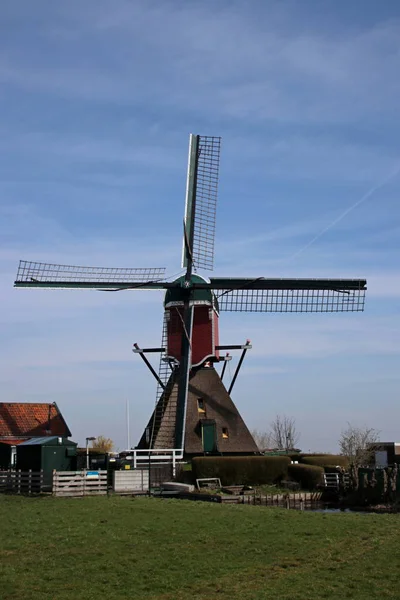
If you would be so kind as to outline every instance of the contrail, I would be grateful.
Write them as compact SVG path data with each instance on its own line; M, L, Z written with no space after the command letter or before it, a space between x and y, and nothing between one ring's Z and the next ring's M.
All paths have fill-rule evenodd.
M343 213L322 230L303 247L290 256L287 260L291 260L293 259L302 253L312 245L328 231L336 225L346 216L357 207L363 203L372 195L379 189L383 187L390 181L398 175L400 171L400 163L394 171L385 178L385 179L374 186L356 202L345 210Z

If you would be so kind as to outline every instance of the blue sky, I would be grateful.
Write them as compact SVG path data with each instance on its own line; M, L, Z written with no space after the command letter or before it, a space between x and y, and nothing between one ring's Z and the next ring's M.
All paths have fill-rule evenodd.
M165 266L169 274L179 272L188 138L189 132L223 136L217 226L215 275L365 277L369 280L366 313L323 315L221 314L221 343L240 343L250 338L253 345L232 395L250 428L267 429L277 412L293 416L301 433L300 446L306 450L335 450L340 432L348 423L380 429L382 439L399 440L400 277L399 136L400 8L398 2L313 0L293 1L155 1L15 2L4 0L0 28L0 299L0 381L2 401L58 401L77 441L99 433L112 437L121 449L125 444L125 401L130 400L132 441L136 442L154 405L155 387L140 358L131 354L132 344L159 345L163 296L144 292L106 294L94 291L13 290L18 259L107 266Z

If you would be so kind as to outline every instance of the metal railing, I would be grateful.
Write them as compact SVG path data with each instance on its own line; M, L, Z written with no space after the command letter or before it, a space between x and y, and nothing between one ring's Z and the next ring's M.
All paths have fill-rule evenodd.
M339 490L341 483L341 477L343 477L343 483L346 488L349 483L349 474L347 473L342 474L336 473L324 473L323 477L324 479L324 484L325 488L330 489L334 489Z
M173 472L173 476L176 477L176 467L177 463L183 461L183 449L136 449L129 451L129 454L125 458L125 460L133 460L133 468L136 469L147 465L150 463L151 465L172 463Z

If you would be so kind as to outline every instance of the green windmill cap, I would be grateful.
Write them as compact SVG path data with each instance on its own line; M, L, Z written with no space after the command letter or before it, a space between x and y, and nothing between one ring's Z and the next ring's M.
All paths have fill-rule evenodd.
M175 288L167 290L164 301L164 307L171 303L183 302L183 283L185 279L185 276L181 276L173 282L181 284ZM195 301L207 303L215 308L219 312L218 302L217 301L214 293L209 289L198 289L193 291L193 300ZM191 275L191 283L203 283L208 281L199 275L198 275Z

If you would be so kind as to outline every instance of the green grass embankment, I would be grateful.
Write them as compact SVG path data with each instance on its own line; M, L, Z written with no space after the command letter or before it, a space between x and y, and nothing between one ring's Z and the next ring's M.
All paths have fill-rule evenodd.
M208 600L216 598L230 600L295 600L399 598L398 574L400 565L399 516L393 515L312 513L234 505L219 505L200 502L112 497L65 499L0 496L0 600Z

